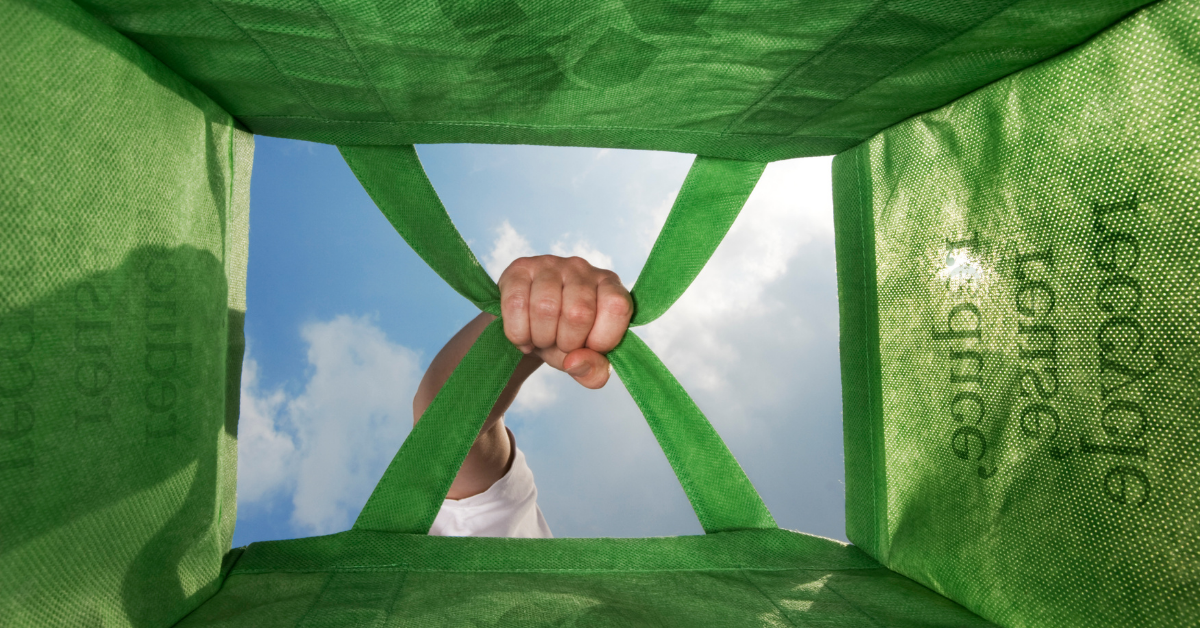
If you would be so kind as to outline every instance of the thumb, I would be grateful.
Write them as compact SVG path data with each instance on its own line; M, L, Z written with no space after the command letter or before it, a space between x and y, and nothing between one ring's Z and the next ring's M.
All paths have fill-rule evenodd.
M585 347L573 351L567 354L563 361L563 370L586 388L598 389L604 386L609 378L609 361L605 356L591 349Z

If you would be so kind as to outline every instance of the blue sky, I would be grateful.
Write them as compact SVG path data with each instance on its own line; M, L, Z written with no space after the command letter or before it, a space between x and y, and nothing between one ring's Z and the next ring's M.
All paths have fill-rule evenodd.
M411 426L411 398L425 367L447 339L477 313L418 259L380 214L332 146L258 137L252 183L246 355L239 434L239 510L234 545L347 530ZM637 331L679 378L737 456L781 526L844 540L840 388L829 157L771 163L731 232L687 294L661 319ZM418 146L423 164L455 223L493 277L517 256L539 253L579 255L614 270L631 286L693 160L691 155L602 149L476 145ZM528 382L506 418L537 477L540 505L556 536L652 536L701 533L698 522L644 421L616 377L601 391L585 391L564 375L544 367Z

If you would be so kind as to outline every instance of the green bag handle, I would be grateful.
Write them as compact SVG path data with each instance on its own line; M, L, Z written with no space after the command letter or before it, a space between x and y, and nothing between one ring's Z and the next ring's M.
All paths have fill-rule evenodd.
M504 335L500 318L481 334L411 432L372 493L354 525L354 529L426 534L482 425L522 356ZM607 356L642 412L681 484L706 533L743 529L773 529L777 526L756 490L708 420L654 353L636 335L629 332ZM645 324L661 316L686 290L723 239L764 169L766 163L697 157L632 292L635 308L631 325ZM427 177L412 146L342 146L339 150L370 196L410 246L452 287L482 310L499 316L499 289L478 262L454 226Z

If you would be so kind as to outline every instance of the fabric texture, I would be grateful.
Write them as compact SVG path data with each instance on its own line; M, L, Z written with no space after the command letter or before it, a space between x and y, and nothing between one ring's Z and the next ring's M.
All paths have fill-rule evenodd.
M967 628L991 626L956 604L879 565L853 546L784 530L758 530L683 537L636 539L558 539L454 538L352 530L334 535L251 545L235 566L220 592L178 625L184 628L203 626L251 626L262 628L305 626L585 626L742 627L750 625L929 628Z
M1197 281L1197 0L817 0L603 0L591 4L540 0L11 0L1 3L0 210L0 623L22 627L306 626L896 626L1193 625L1199 620L1196 427L1200 425ZM669 308L704 267L769 160L834 153L846 447L847 529L856 546L781 529L704 414L644 342L630 332L609 358L651 427L706 534L657 539L527 539L430 536L450 484L520 356L495 322L481 335L400 449L349 532L229 549L235 513L236 440L252 140L245 130L336 145L392 226L448 284L482 310L497 313L497 289L454 227L419 165L413 142L529 143L671 150L699 155L634 289L635 324L650 323Z
M654 149L756 161L838 153L913 115L934 109L991 82L1073 47L1150 0L886 0L602 0L581 3L552 0L321 0L80 0L81 6L132 39L213 98L256 133L342 145L444 143L539 144Z
M1200 621L1200 455L1194 445L1200 438L1200 213L1200 126L1195 109L1200 90L1200 2L1164 0L1106 31L1083 47L989 86L945 108L902 123L834 161L847 473L847 530L851 541L884 563L1004 626L1182 626Z
M0 2L0 49L6 70L0 74L0 414L0 626L170 626L218 590L236 516L236 440L245 301L249 182L254 140L226 112L147 53L69 2Z
M463 536L525 538L553 538L550 528L537 504L537 491L533 473L526 461L525 454L515 445L515 437L508 431L514 454L508 472L485 491L480 494L457 500L445 499L429 531L431 536Z

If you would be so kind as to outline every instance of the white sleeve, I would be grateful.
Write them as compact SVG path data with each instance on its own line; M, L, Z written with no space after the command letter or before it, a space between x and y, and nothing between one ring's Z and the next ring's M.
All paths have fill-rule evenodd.
M512 464L506 475L497 481L487 490L482 493L459 500L445 499L429 532L430 535L529 538L552 538L552 534L536 502L537 492L532 471L527 465L524 454L516 447L515 440L509 432L514 454Z

